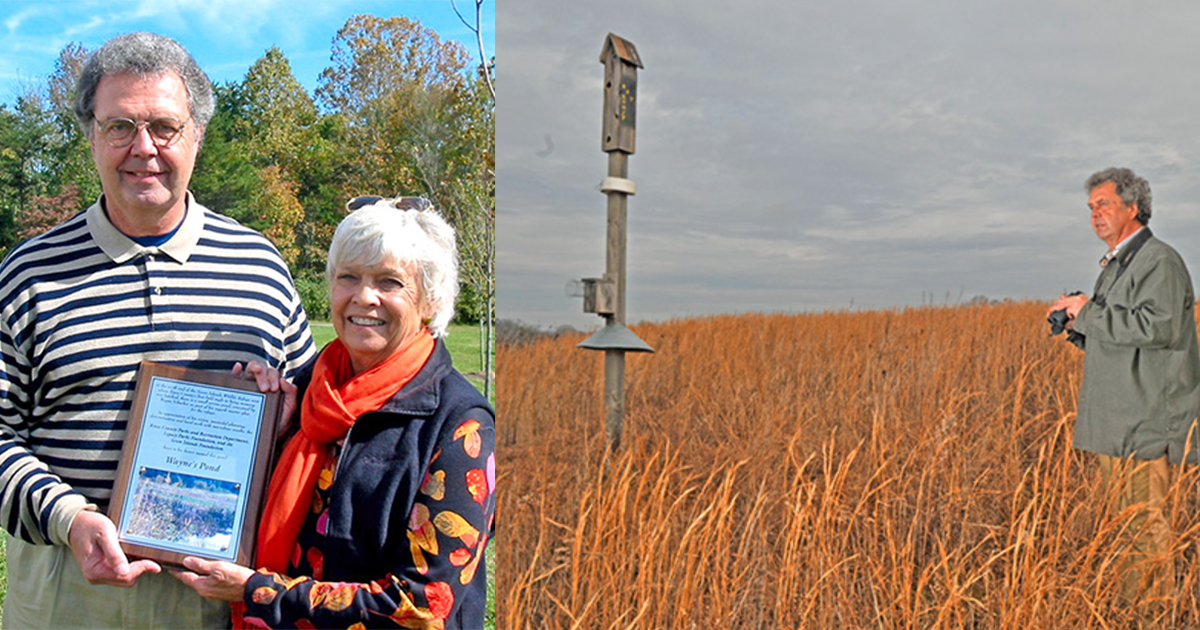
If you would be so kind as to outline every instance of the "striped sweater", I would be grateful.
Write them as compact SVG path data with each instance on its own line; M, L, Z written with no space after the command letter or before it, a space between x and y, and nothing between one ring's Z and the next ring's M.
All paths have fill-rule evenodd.
M13 535L34 544L67 544L70 520L87 505L106 510L124 438L139 361L148 360L206 370L229 372L235 362L260 361L290 376L313 359L315 349L304 312L287 269L273 245L260 234L195 203L189 194L189 210L177 232L163 245L144 248L119 232L108 220L100 202L49 231L19 245L0 265L0 526Z

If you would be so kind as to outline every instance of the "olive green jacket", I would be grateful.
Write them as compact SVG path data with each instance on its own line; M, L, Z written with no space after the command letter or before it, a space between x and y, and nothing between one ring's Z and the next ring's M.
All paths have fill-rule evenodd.
M1172 463L1182 462L1188 434L1200 409L1200 356L1194 312L1195 298L1191 278L1181 257L1173 248L1150 235L1129 261L1122 251L1100 274L1092 298L1080 309L1073 328L1086 337L1083 381L1080 390L1074 438L1075 448L1107 455L1151 460L1167 455ZM1197 462L1196 446L1200 441L1193 437L1188 462ZM1126 261L1124 273L1117 272Z

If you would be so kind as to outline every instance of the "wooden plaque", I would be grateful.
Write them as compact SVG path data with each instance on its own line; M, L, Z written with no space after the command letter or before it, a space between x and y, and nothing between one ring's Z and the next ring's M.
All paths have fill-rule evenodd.
M277 425L282 408L280 392L261 393L255 381L223 374L142 361L108 514L117 528L121 546L128 556L154 560L168 566L181 566L183 558L190 556L231 561L252 567L256 535L268 481Z

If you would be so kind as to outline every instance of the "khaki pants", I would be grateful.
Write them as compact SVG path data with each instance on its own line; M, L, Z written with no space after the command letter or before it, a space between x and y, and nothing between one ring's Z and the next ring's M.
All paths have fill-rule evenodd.
M1125 459L1104 455L1098 455L1102 480L1107 491L1111 513L1117 514L1137 504L1137 511L1130 524L1133 541L1119 562L1120 595L1123 601L1148 611L1169 605L1174 594L1174 573L1170 552L1171 534L1169 522L1164 512L1164 504L1172 482L1173 471L1166 457L1152 460Z
M229 624L229 603L206 600L164 570L161 574L141 576L133 589L88 584L70 550L67 546L30 545L10 536L7 543L8 589L3 605L2 618L3 629L52 628L227 628Z

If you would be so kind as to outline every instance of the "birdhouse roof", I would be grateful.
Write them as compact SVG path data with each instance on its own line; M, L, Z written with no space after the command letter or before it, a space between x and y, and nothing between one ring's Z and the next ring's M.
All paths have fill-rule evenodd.
M614 54L620 59L625 62L640 68L644 67L633 43L611 33L608 34L600 55L600 63L606 62L606 57L610 54Z

